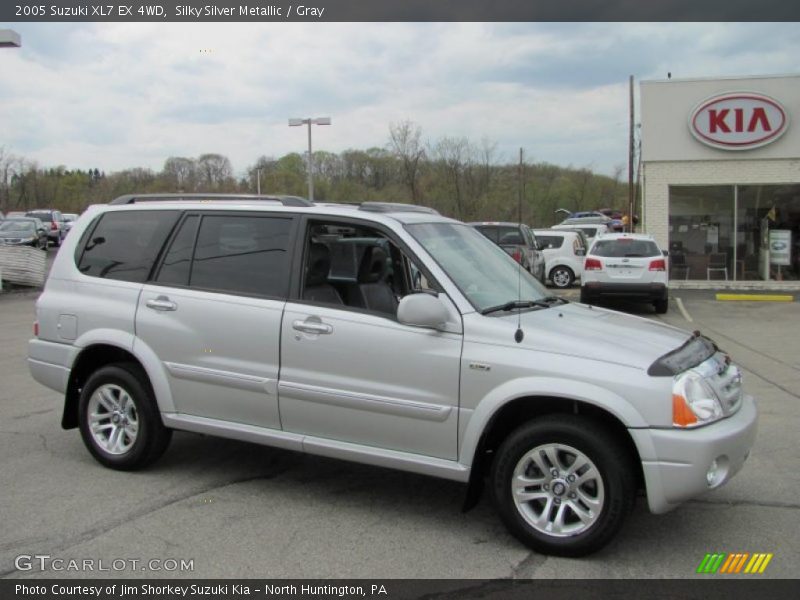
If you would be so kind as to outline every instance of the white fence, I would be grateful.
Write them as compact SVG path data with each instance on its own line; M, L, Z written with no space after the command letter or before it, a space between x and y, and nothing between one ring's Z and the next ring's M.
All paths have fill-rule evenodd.
M40 287L44 284L46 268L46 251L24 246L0 246L0 281L6 282L18 285Z

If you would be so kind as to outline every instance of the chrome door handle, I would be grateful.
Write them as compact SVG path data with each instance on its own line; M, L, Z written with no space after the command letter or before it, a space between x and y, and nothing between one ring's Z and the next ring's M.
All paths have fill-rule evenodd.
M292 324L293 329L307 333L316 334L331 334L334 328L330 325L316 321L307 321L295 320Z
M165 296L158 296L157 298L148 300L146 303L146 306L152 309L159 311L175 311L177 308L177 304Z

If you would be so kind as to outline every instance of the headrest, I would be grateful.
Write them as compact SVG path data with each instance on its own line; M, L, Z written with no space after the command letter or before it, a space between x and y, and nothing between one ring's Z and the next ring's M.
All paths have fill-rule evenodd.
M358 284L369 283L375 283L383 280L388 269L387 256L386 252L378 246L370 246L366 248L360 264L358 275Z
M310 247L309 255L307 263L306 279L305 286L316 286L321 285L327 282L331 264L330 253L328 247L320 243L312 243Z

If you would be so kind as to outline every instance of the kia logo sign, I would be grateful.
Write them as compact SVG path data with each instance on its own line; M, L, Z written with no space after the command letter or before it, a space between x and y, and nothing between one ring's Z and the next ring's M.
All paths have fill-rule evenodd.
M716 96L703 101L692 112L689 119L689 129L696 139L711 147L727 150L745 150L760 147L775 141L785 132L788 126L788 117L784 108L775 100L762 94L747 92L738 92Z

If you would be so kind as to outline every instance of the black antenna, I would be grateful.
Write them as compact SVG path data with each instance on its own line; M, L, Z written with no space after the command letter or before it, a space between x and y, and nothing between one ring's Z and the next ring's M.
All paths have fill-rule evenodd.
M519 177L518 194L518 225L520 238L524 240L521 229L522 223L522 200L524 187L523 166L523 149L520 147ZM518 268L518 327L515 333L514 338L517 343L521 343L524 338L524 333L521 328L521 277L522 263L521 259Z

